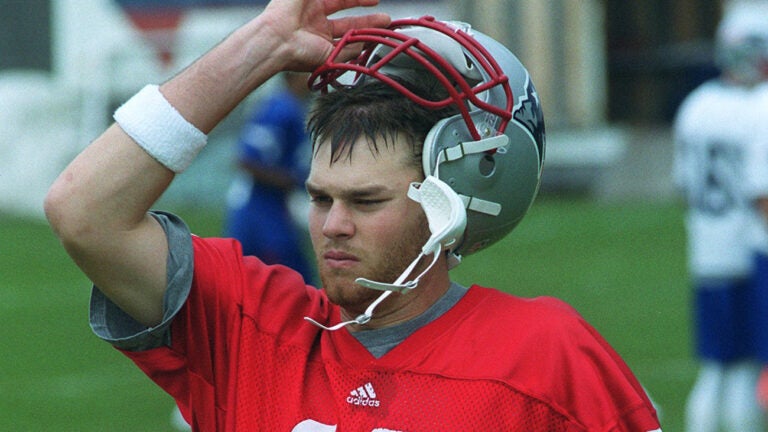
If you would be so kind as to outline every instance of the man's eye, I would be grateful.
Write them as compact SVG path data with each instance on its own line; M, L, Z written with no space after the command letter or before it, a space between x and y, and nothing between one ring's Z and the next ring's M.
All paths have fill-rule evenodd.
M379 204L384 202L386 200L380 199L360 199L355 202L359 205L367 206Z
M319 205L329 204L333 201L329 198L331 197L323 196L313 196L310 198L310 202L314 204Z

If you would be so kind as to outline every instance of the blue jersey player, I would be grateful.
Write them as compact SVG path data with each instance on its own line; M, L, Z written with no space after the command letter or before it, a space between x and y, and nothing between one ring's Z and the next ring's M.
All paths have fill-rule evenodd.
M296 210L292 211L291 199L303 195L304 182L308 174L311 151L305 124L310 92L307 86L308 75L303 73L284 73L282 86L264 99L255 109L242 129L237 147L238 166L242 169L231 186L227 198L227 215L225 223L225 236L238 239L242 244L244 254L257 256L268 264L284 264L300 272L309 283L314 282L313 269L305 255L306 233L300 226L305 225L296 220Z

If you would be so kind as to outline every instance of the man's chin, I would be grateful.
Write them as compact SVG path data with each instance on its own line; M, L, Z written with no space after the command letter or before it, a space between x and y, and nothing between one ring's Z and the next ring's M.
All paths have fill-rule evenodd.
M323 279L323 286L327 296L331 302L345 309L352 311L360 310L361 312L365 310L369 304L379 296L380 292L363 287L355 283L353 279L342 279L330 278L330 280Z

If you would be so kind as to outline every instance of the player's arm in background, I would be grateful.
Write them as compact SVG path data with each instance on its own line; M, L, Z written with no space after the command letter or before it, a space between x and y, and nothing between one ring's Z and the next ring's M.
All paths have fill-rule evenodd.
M756 210L761 217L764 225L768 227L768 192L764 195L758 196L753 200L753 204ZM765 167L768 169L768 166Z
M173 180L174 173L154 159L134 142L118 125L114 124L82 152L61 174L51 187L45 201L45 211L51 226L74 261L100 290L127 313L146 326L160 324L166 281L167 240L161 227L147 212ZM309 71L321 63L332 52L332 38L337 38L350 28L388 25L389 16L376 14L330 20L327 16L343 9L359 6L374 6L379 0L273 0L264 12L240 28L189 67L160 87L161 93L184 118L206 135L253 90L281 70Z
M743 176L744 180L743 188L747 198L751 203L758 215L762 217L763 226L768 226L768 126L765 122L763 117L757 116L758 122L750 132L751 140L745 143L743 159L745 164ZM764 103L756 105L764 108L762 112L768 112L768 87L764 87L760 99Z

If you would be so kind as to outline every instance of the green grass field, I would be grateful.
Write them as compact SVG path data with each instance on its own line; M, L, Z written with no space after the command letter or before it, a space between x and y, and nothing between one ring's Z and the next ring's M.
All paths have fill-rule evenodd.
M569 302L585 316L622 355L662 409L664 432L682 432L682 407L695 375L696 364L691 355L689 331L689 294L685 266L682 209L673 203L596 204L583 198L559 199L541 197L514 233L484 253L466 258L464 263L454 271L454 279L465 284L475 283L496 287L523 296L553 295ZM89 284L69 260L46 224L0 216L0 346L0 431L170 431L171 400L138 371L131 362L91 334L87 323ZM215 212L177 210L198 235L217 235L221 221Z

